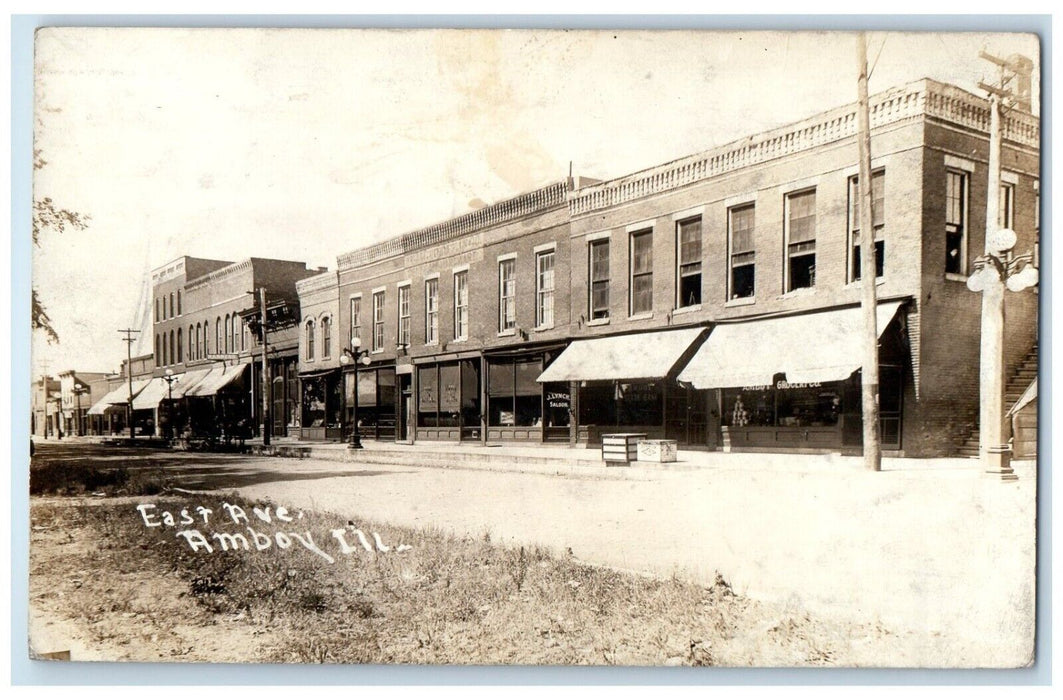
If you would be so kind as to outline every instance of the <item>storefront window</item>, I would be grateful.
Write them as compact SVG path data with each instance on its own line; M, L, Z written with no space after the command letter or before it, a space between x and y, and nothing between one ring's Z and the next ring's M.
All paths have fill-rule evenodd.
M799 384L778 379L774 385L723 389L723 425L735 427L751 426L756 427L829 427L837 424L842 404L842 386L841 382Z
M616 424L616 414L615 387L614 382L589 382L580 388L579 415L579 425L611 426Z
M438 379L438 369L436 365L431 365L418 368L418 426L423 427L437 427L437 422L439 392Z
M478 361L464 360L460 363L461 371L461 417L463 428L463 437L479 437L481 417L480 382L480 365Z
M659 425L663 424L662 392L663 386L659 381L649 383L617 383L616 400L618 404L618 425L646 426Z
M322 377L303 379L303 425L309 427L323 427L325 423L325 385Z
M563 382L544 384L546 412L546 427L567 427L570 423L570 415L571 399L569 385Z
M489 426L540 426L542 422L542 388L536 380L542 371L542 360L540 356L532 360L491 360L489 366Z

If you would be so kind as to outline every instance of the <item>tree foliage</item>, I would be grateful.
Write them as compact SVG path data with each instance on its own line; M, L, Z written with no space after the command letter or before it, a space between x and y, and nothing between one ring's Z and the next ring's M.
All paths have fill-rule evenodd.
M35 246L40 246L39 237L44 230L51 230L62 233L69 229L82 230L87 228L91 218L87 215L58 207L49 196L33 201L32 239ZM31 321L33 330L40 330L45 333L49 343L58 342L59 339L48 314L40 299L37 289L33 287L31 303ZM35 149L33 166L36 172L48 164L42 157L40 151Z

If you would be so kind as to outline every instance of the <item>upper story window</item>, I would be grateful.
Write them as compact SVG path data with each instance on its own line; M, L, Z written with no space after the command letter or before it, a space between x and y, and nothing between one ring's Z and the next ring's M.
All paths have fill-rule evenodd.
M315 325L313 320L308 320L305 325L305 359L310 360L315 360Z
M169 296L169 316L170 318L174 317L175 313L175 296L172 291Z
M750 204L730 208L728 212L728 230L729 270L727 295L729 299L751 298L755 296L755 248L754 241L755 219L755 205Z
M516 325L516 307L515 258L499 261L499 332L515 329Z
M816 189L788 194L785 201L786 208L785 229L786 242L785 287L787 291L814 286L816 274Z
M609 295L610 273L610 239L604 239L590 242L589 247L589 315L591 320L609 319L610 302Z
M1000 189L998 216L998 224L999 228L1014 229L1014 202L1015 186L1011 183L1002 183Z
M966 274L967 266L968 172L949 169L946 174L946 226L945 237L946 249L945 272L949 274Z
M223 340L222 318L220 316L216 318L215 329L215 335L214 342L215 352L220 354L225 350L223 350L225 343Z
M384 349L384 314L385 292L381 291L373 294L373 340L372 347L373 351L379 351Z
M425 344L436 344L438 341L438 322L439 318L438 309L438 278L434 278L425 281Z
M459 271L454 274L454 339L459 340L467 339L469 327L468 271Z
M183 363L183 329L178 328L177 333L177 348L176 363Z
M224 352L227 353L231 352L232 324L230 316L226 314L224 323L225 323L223 335L224 348Z
M158 322L162 320L160 312L160 300L157 296L155 299L155 321Z
M676 222L677 270L677 294L676 307L680 308L700 305L702 286L702 222L700 217Z
M326 317L321 319L322 351L322 358L331 358L332 332L332 322L331 317Z
M884 274L885 244L884 235L885 193L885 172L880 170L872 173L872 222L874 234L875 260L876 277L881 278ZM849 267L850 272L849 281L855 281L861 279L861 254L860 250L861 232L861 202L859 182L857 176L849 179Z
M154 350L155 366L160 366L164 363L162 363L160 343L160 335L156 333L155 338Z
M634 315L652 312L653 304L653 280L652 229L631 233L630 238L630 314Z
M352 297L350 300L350 332L351 338L357 338L361 341L361 297Z
M398 336L397 341L400 346L410 346L411 325L410 310L410 286L406 285L398 287Z
M188 328L187 339L187 355L190 362L198 359L196 352L196 338L194 326L190 325Z
M554 323L554 295L555 283L554 274L555 252L552 250L538 253L536 257L536 327L552 327Z
M178 290L176 294L177 304L177 315L182 315L182 307L181 290Z
M174 330L170 330L169 335L169 360L168 364L174 364L176 361L176 349L175 334Z

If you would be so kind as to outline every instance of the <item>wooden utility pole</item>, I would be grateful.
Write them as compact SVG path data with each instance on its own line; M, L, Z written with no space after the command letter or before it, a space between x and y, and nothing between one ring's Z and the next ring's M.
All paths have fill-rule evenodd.
M127 363L126 367L128 391L127 414L127 421L130 433L130 438L135 438L135 428L133 422L133 389L132 378L131 355L131 346L135 339L133 334L140 333L139 329L126 329L117 331L126 335L124 339L127 344Z
M861 387L862 391L863 452L865 467L873 471L881 471L881 450L879 430L879 373L875 244L871 166L867 54L865 33L858 34L858 106L857 110L859 163L858 189L860 204L860 254L863 330Z
M262 417L261 432L264 446L271 445L269 404L270 398L270 383L268 359L268 334L267 325L266 292L265 287L259 287L259 294L261 321L262 361L262 370L261 374L262 388L261 392L262 400Z

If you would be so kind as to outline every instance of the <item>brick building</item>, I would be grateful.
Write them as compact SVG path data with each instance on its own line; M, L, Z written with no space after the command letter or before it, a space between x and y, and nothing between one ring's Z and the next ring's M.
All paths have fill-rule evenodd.
M263 415L262 378L262 348L257 331L261 313L259 289L266 290L269 372L272 390L268 398L271 435L286 435L295 424L296 413L290 383L297 382L296 369L298 308L295 284L300 280L320 272L301 262L255 258L232 262L183 256L152 272L154 353L153 377L133 399L134 421L145 423L154 434L209 436L228 439L260 434Z
M641 432L707 448L832 451L860 449L860 287L855 104L688 157L604 182L569 181L557 183L448 221L338 256L338 272L301 288L300 370L334 375L319 391L322 433L303 437L334 438L351 430L356 368L361 434L380 439L598 443L603 432ZM986 100L952 86L925 79L871 97L872 175L879 312L882 432L885 449L912 457L950 454L977 423L980 297L964 284L984 246L989 118ZM1031 114L1014 109L1005 116L1000 224L1017 231L1019 253L1035 249L1039 234L1039 121ZM1008 293L1006 367L1017 367L1036 345L1037 293ZM340 347L357 336L367 362L338 367Z
M128 419L130 394L135 398L154 378L155 364L154 355L148 354L123 360L120 371L105 377L105 386L101 388L102 397L94 403L88 411L90 434L103 435L128 435ZM147 421L151 419L150 430L154 430L154 412L146 411L141 413L141 421L138 425L137 434L150 434Z
M34 436L43 438L55 436L58 424L57 418L61 405L60 384L58 380L45 375L33 382L31 393L31 433Z

